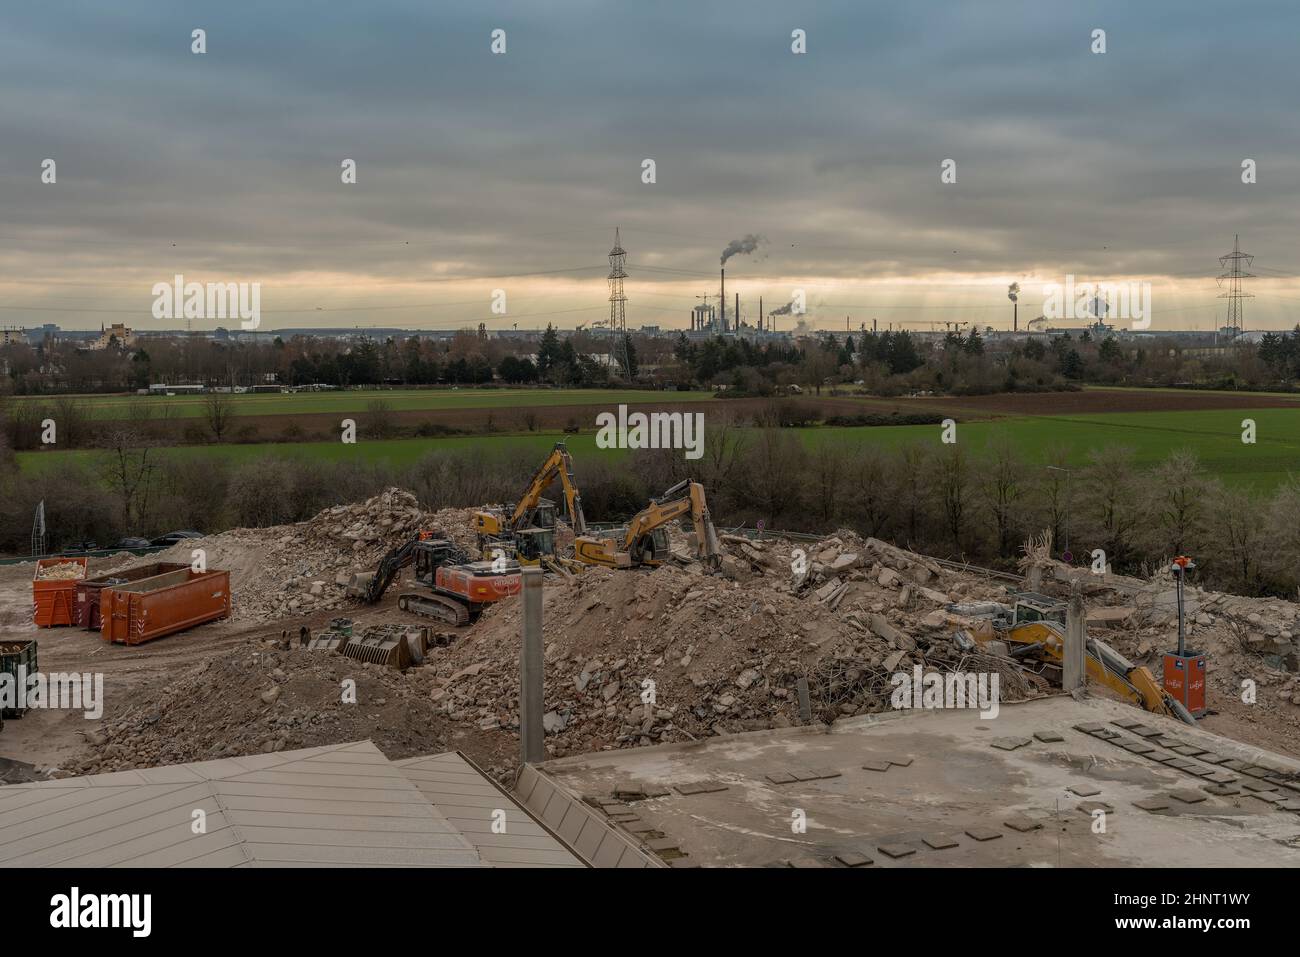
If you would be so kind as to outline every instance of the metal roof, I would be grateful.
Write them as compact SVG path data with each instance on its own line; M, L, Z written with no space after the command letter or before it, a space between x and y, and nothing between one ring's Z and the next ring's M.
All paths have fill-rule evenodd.
M484 862L498 867L581 867L584 863L460 753L447 753L400 760L393 763L474 847Z
M475 846L411 779L415 772L395 766L369 741L293 751L0 787L0 867L76 866L80 867L255 866L485 866ZM451 760L445 764L471 793L476 787ZM203 817L205 826L196 834L194 821ZM454 782L449 772L442 786L451 787Z

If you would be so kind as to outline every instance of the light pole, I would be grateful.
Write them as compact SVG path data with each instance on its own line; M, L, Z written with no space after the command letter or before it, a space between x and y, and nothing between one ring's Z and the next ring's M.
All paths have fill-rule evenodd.
M1069 518L1071 494L1071 485L1070 478L1073 470L1067 468L1052 466L1046 466L1047 470L1065 473L1067 489L1066 494L1065 511L1064 546L1063 553L1070 557L1065 560L1069 561L1073 559L1069 547Z

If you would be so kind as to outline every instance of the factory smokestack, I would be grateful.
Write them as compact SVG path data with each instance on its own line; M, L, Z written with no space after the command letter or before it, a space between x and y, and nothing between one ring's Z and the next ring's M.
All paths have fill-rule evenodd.
M1013 332L1018 332L1018 297L1020 290L1018 282L1014 282L1009 285L1007 292L1008 298L1013 304Z
M721 276L720 305L721 315L721 331L725 333L727 330L727 323L725 309L726 298L725 297L725 267L720 270ZM723 261L725 263L725 252Z

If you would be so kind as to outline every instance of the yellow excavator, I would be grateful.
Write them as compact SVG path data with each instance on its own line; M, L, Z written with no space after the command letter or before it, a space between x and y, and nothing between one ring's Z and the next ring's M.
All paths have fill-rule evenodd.
M572 459L564 443L559 441L533 476L516 504L511 507L481 510L474 513L473 522L483 559L494 559L502 555L515 559L522 565L572 566L571 560L558 558L555 540L557 518L555 505L541 496L556 479L561 482L565 503L575 535L582 536L587 530L579 492L574 481Z
M579 535L575 541L575 557L579 563L616 568L627 568L661 565L671 549L666 525L688 513L695 531L695 558L714 569L721 562L721 552L716 533L710 517L703 486L687 478L670 489L634 516L618 538L610 539Z
M1065 640L1064 605L1045 597L1026 594L1017 598L1011 624L1001 624L993 619L981 619L967 631L978 646L995 641L1004 642L1012 658L1040 663L1049 678L1059 685ZM1181 703L1166 691L1148 668L1134 664L1099 638L1086 637L1086 676L1152 713L1162 714L1195 726L1195 719Z

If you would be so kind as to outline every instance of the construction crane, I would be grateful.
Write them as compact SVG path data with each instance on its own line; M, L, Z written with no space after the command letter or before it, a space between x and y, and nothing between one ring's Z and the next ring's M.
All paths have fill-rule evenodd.
M547 488L558 478L562 486L565 504L576 536L586 534L586 524L579 491L574 481L572 459L563 442L558 442L528 484L522 496L512 508L487 509L474 512L473 521L484 558L494 557L495 550L512 555L521 563L527 565L552 564L558 561L555 540L556 515L554 504L541 497Z
M671 488L632 518L619 540L580 536L575 541L575 558L582 564L621 568L661 565L670 551L667 530L668 523L689 514L694 527L696 558L710 567L717 567L721 559L721 552L707 506L703 486L687 478Z
M1061 603L1023 600L1015 602L1012 624L1000 627L994 619L981 619L969 631L976 644L985 646L994 641L1004 642L1012 658L1022 661L1035 661L1050 669L1059 684L1059 674L1065 655L1065 629L1062 620L1053 620L1063 614ZM1088 677L1152 713L1162 714L1193 725L1195 720L1185 707L1164 689L1147 667L1134 664L1101 639L1088 637L1086 641L1086 670Z
M458 625L467 624L476 618L486 605L518 593L521 583L520 567L516 561L470 562L465 552L449 539L422 531L420 537L393 548L382 558L375 572L353 576L345 594L367 604L377 603L405 567L415 564L415 581L427 590L401 594L397 604L402 610Z

